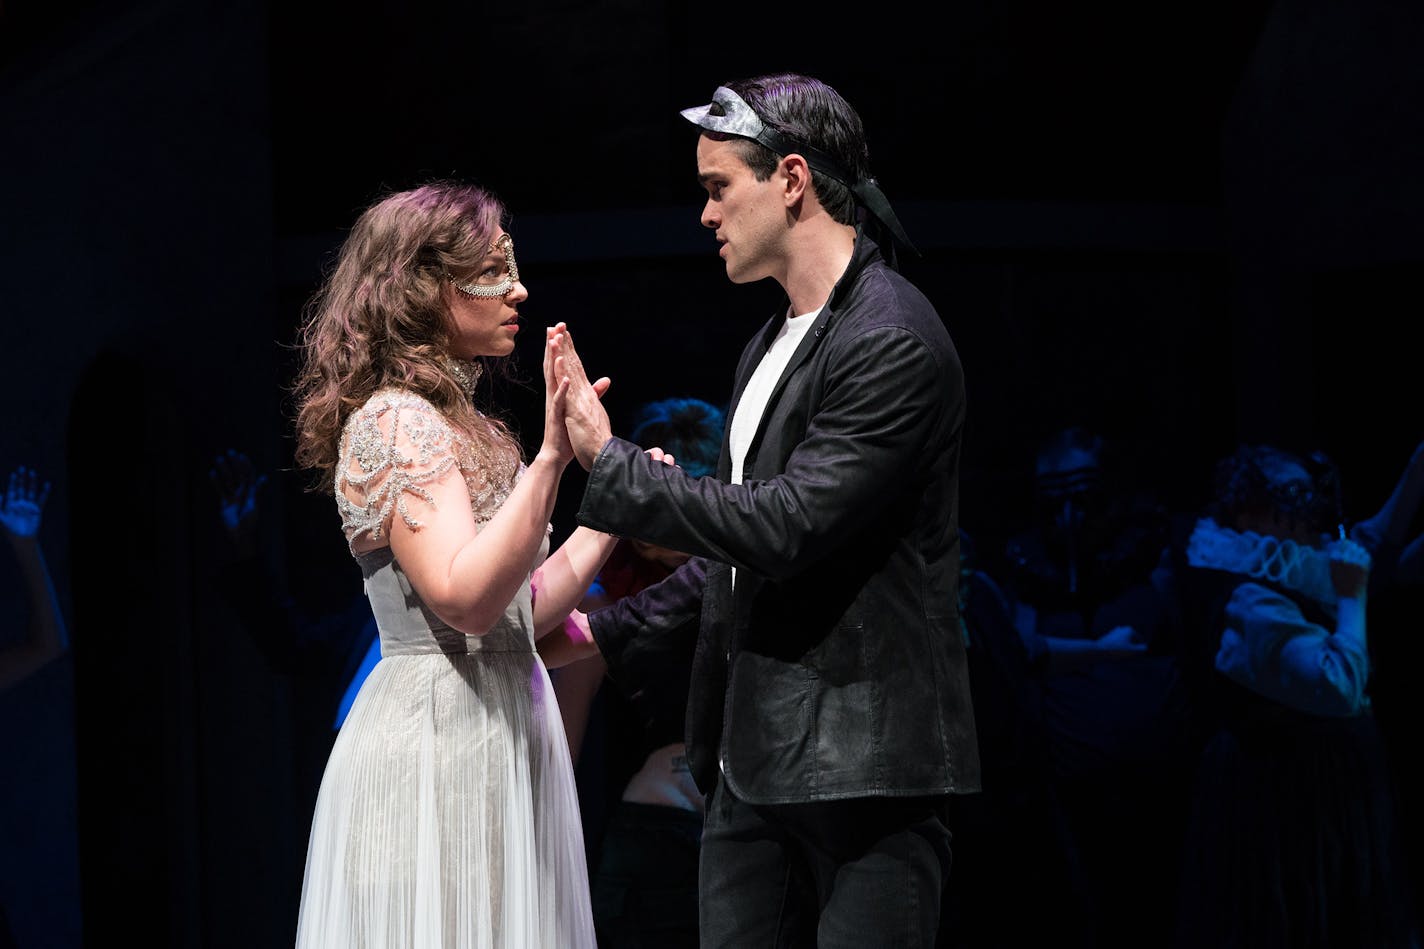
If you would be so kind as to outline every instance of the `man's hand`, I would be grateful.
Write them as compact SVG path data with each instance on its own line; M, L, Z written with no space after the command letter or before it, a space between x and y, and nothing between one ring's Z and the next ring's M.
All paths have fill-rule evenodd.
M1371 564L1371 556L1365 547L1358 543L1347 539L1330 543L1326 549L1329 559L1331 580L1336 592L1337 596L1357 598L1365 595L1367 589Z
M567 382L567 389L563 397L564 420L574 455L585 470L590 470L598 453L612 436L608 415L601 403L601 399L611 383L607 376L590 383L564 322L547 329L548 343L554 359L554 374L556 379Z
M49 482L40 483L36 471L22 467L11 473L6 491L0 503L0 524L15 540L35 539L40 527L43 508L49 495L51 486Z
M645 450L645 452L653 461L661 461L665 464L671 466L676 467L675 457L671 454L665 453L660 447L652 447Z
M1096 643L1100 651L1110 658L1121 658L1147 654L1148 646L1133 626L1124 625L1115 627L1097 638Z
M266 474L258 474L250 458L243 452L231 449L215 457L208 476L218 495L222 524L235 544L244 549L254 544L259 510L258 494L267 481Z

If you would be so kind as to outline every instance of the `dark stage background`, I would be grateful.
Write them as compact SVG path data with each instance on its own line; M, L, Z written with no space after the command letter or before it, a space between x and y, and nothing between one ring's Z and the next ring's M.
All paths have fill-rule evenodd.
M214 595L221 541L207 467L221 449L244 449L270 477L268 551L304 607L330 610L360 587L328 498L308 494L291 468L286 384L298 311L354 214L380 192L441 175L479 180L506 198L530 297L517 357L535 381L543 324L567 320L591 369L615 380L606 402L620 428L639 402L676 394L724 403L736 354L777 301L773 286L730 286L698 217L692 131L676 114L731 78L791 68L825 78L862 111L878 176L924 256L904 268L938 306L962 354L969 389L962 520L988 546L1026 522L1032 447L1043 432L1082 421L1120 444L1135 479L1184 512L1202 502L1210 462L1244 437L1327 449L1343 466L1351 517L1373 513L1424 433L1412 326L1424 310L1424 72L1419 4L1381 0L1139 4L1032 0L873 4L848 23L825 8L610 2L303 4L0 1L0 397L5 411L0 466L31 465L55 483L40 535L74 634L72 652L0 697L0 904L17 946L289 946L299 882L289 871L310 817L293 803L296 682L274 670ZM8 552L0 579L4 645L22 638L29 616ZM505 403L529 440L537 439L539 392L511 386ZM554 527L567 533L582 481L571 469ZM1396 644L1391 655L1408 671L1419 652ZM1381 700L1383 718L1412 710Z

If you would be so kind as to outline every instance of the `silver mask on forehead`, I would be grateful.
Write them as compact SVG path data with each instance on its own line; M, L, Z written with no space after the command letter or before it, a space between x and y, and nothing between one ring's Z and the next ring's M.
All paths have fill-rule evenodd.
M695 125L716 132L759 140L766 127L759 117L743 99L727 87L717 87L710 104L681 110L680 114ZM711 114L712 105L720 106L724 114L720 115Z
M726 87L718 87L710 105L681 110L681 115L700 127L712 131L752 139L778 155L801 154L814 170L827 175L853 190L857 187L857 178L831 156L786 133L767 125L758 115L738 94ZM721 107L723 115L712 114L713 106Z
M894 240L912 252L918 254L896 217L886 197L872 176L857 177L828 154L766 124L754 110L734 91L724 86L715 89L711 104L681 110L680 115L700 128L719 133L747 138L757 142L778 155L800 154L811 168L836 180L851 189L859 203L890 232ZM887 258L894 267L893 248L885 247ZM718 116L712 112L715 105L724 113Z

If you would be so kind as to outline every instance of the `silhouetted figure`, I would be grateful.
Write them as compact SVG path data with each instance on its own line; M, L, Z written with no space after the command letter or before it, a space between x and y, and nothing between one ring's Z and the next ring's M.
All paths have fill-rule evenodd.
M1039 659L1042 671L1044 717L1054 785L1068 821L1085 888L1090 944L1114 949L1164 942L1171 927L1180 837L1187 807L1187 787L1194 756L1187 742L1187 699L1170 641L1176 625L1175 603L1157 573L1168 545L1168 519L1148 489L1129 490L1104 438L1084 429L1071 426L1051 434L1037 449L1034 473L1034 524L1005 544L1004 580L1017 629Z
M1419 635L1424 607L1424 496L1424 443L1418 444L1413 451L1388 498L1374 515L1351 526L1350 537L1369 549L1372 557L1369 592L1370 653L1372 662L1371 699L1392 766L1390 772L1397 788L1398 818L1409 865L1415 914L1424 903L1424 816L1414 758L1416 754L1417 723L1424 714L1417 674L1424 657Z
M219 514L231 547L220 577L220 589L231 608L275 669L301 679L315 730L320 733L328 750L357 690L379 655L379 641L374 617L361 587L353 582L353 595L342 608L314 616L301 609L283 580L261 556L257 538L263 518L260 495L268 476L257 472L246 453L230 449L214 458L208 474L219 496ZM325 761L325 754L318 755L317 777Z
M375 620L359 582L352 578L352 597L332 611L312 611L299 604L286 579L262 553L264 546L258 541L271 520L262 497L269 476L258 472L247 454L231 448L213 458L208 474L218 498L218 514L228 545L216 565L213 584L236 623L261 652L272 670L288 679L290 685L292 806L297 828L309 826L324 769L342 719L356 690L379 656L379 640ZM298 832L279 842L288 852L290 905L282 912L288 930L294 929L306 854L305 836Z
M34 470L22 466L10 474L4 494L0 499L0 523L18 563L25 588L30 620L25 639L0 650L0 691L10 688L65 653L69 645L68 630L39 539L43 510L51 489L51 482L42 482Z
M1349 536L1368 550L1372 559L1370 581L1372 594L1379 590L1394 587L1417 588L1424 584L1424 524L1420 524L1420 513L1424 508L1424 441L1414 449L1388 499L1374 515L1353 525Z
M1185 949L1232 946L1274 949L1391 948L1413 945L1406 878L1397 841L1391 781L1371 706L1367 610L1370 558L1364 547L1344 537L1337 468L1324 455L1299 456L1270 445L1245 445L1218 464L1212 501L1180 552L1178 574L1190 660L1202 666L1190 677L1210 736L1201 759L1183 869L1177 945Z
M974 540L962 530L959 598L979 746L983 788L979 794L957 796L952 803L956 862L960 869L960 885L949 889L946 916L939 945L956 948L1054 945L1067 949L1085 946L1089 931L1086 914L1089 903L1079 862L1053 781L1042 684L1048 649L1041 640L1022 638L1013 624L1011 602L999 583L981 567Z
M39 539L44 507L51 491L51 482L40 480L36 470L21 466L10 474L4 493L0 498L0 525L16 558L25 588L29 622L24 639L0 649L0 692L13 687L66 653L69 647L68 630ZM17 945L4 907L0 904L0 949L12 949Z

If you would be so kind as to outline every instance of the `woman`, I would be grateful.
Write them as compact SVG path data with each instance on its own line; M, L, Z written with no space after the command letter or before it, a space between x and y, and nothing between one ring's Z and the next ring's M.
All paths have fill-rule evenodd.
M568 750L545 667L591 651L584 619L574 608L614 545L614 538L580 528L547 559L549 524L560 476L572 457L562 421L563 386L552 381L552 360L545 358L546 414L542 444L526 466L511 431L472 404L481 375L511 355L520 326L518 307L527 297L497 198L474 185L435 183L381 199L359 216L331 274L309 307L297 391L297 457L330 487L379 626L382 656L356 696L328 760L313 818L296 940L299 947L581 947L594 945L580 822Z
M1195 632L1199 710L1208 727L1186 848L1178 945L1186 949L1248 946L1257 949L1366 946L1377 949L1415 945L1399 853L1391 783L1368 693L1371 671L1365 605L1371 559L1363 546L1343 538L1336 473L1326 458L1300 457L1268 445L1248 445L1220 463L1210 515L1199 520L1186 545L1182 589Z

